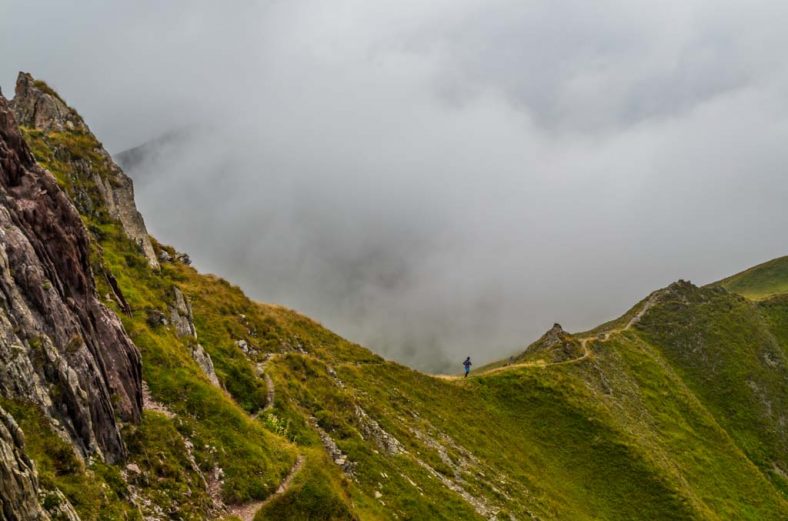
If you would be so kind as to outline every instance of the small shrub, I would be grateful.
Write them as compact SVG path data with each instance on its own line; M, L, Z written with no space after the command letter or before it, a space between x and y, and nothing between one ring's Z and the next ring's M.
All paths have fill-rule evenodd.
M281 419L277 415L272 412L268 412L259 417L263 424L270 431L283 437L288 438L289 436L290 421Z

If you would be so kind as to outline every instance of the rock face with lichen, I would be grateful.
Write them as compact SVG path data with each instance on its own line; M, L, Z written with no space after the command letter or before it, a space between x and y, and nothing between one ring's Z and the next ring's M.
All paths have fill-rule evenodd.
M180 337L188 337L197 340L197 333L194 322L191 304L189 300L177 286L173 288L173 301L170 305L170 320L174 327L176 334ZM200 367L213 385L221 388L221 384L216 374L214 366L211 358L202 345L195 343L191 346L191 356Z
M78 212L50 174L37 166L19 132L13 112L5 98L0 97L0 396L37 405L83 456L98 457L110 462L120 461L126 456L126 448L120 433L119 422L139 422L141 415L141 365L139 352L126 334L117 316L99 302L89 261L88 236ZM0 432L7 449L0 451L0 464L20 478L13 480L3 492L5 519L37 519L22 500L16 507L5 502L5 497L26 497L35 487L34 472L24 469L25 460L13 454L19 445L7 420L6 427L15 446ZM58 105L41 110L42 101L16 105L34 124L58 118L52 125L75 123Z
M170 307L170 315L171 321L174 326L178 336L184 336L197 337L196 329L193 322L193 317L190 302L176 286L173 290L173 301Z
M111 217L120 221L126 234L140 245L151 267L158 268L159 262L155 253L142 216L136 207L132 180L122 172L102 146L93 151L97 157L95 161L80 161L75 170L95 184ZM11 104L19 125L39 130L45 133L69 131L88 135L98 143L79 114L71 108L50 88L45 83L35 80L30 74L21 72L17 80L15 96ZM82 201L86 204L90 204L90 196L75 197L76 202Z
M0 408L0 496L3 500L0 504L0 514L4 520L15 521L43 521L51 519L39 502L38 495L38 481L34 465L24 452L24 436L10 415Z

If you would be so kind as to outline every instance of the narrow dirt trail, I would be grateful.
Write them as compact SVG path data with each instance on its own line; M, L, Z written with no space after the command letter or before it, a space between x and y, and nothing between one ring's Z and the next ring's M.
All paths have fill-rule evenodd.
M294 478L302 468L304 463L304 456L299 454L296 461L286 477L280 484L276 491L264 500L251 502L241 505L231 506L228 514L236 516L243 521L253 521L257 513L277 497L287 492Z
M589 358L591 351L588 346L589 342L593 340L604 342L610 339L612 335L622 333L632 328L654 304L656 293L652 293L647 299L641 307L623 327L613 328L597 335L589 336L585 336L579 339L583 352L581 356L568 360L548 363L543 361L524 362L516 364L502 366L481 372L476 374L483 375L489 375L511 370L530 367L541 368L564 365L574 364ZM453 375L433 375L434 377L445 380L464 380L465 376Z
M258 418L263 413L269 411L273 408L275 400L275 386L273 381L269 374L268 375L267 365L282 355L278 353L272 353L262 362L257 364L257 376L263 378L265 382L267 391L266 396L266 404L254 414L252 418Z
M275 395L275 389L273 381L270 377L267 372L263 374L267 389L267 397L266 404L263 409L263 411L268 411L272 409L274 405Z

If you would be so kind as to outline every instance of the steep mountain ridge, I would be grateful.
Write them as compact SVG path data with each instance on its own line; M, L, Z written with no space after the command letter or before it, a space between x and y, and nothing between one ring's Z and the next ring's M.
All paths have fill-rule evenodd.
M38 164L49 170L79 211L89 234L87 260L104 305L114 310L142 356L145 391L141 423L128 418L121 429L127 452L115 465L73 458L75 441L58 436L57 426L39 405L10 400L6 407L26 436L0 436L14 458L0 457L0 479L15 464L27 478L15 497L30 497L37 487L58 501L18 501L49 517L77 519L243 519L731 519L776 520L788 517L785 434L788 304L781 296L754 303L719 287L698 288L683 281L656 292L621 317L588 333L571 334L556 326L518 358L463 379L440 379L387 361L285 308L252 302L239 289L218 278L197 273L182 254L149 238L150 250L124 224L101 188L121 174L82 120L46 85L22 74L14 107L19 113L23 135ZM3 174L20 169L17 161L2 161ZM9 131L9 139L23 155L26 147ZM125 205L133 205L132 191L125 190Z
M660 304L640 322L644 338L661 350L688 385L753 462L784 492L788 492L785 470L788 466L788 379L788 346L777 337L768 325L762 305L716 287L699 288L687 283L676 283L660 294Z
M119 428L120 421L137 423L141 416L141 376L139 352L127 336L116 315L99 302L89 261L88 236L78 213L51 175L36 165L17 128L14 116L5 99L0 97L0 227L2 231L2 248L0 252L0 331L0 359L0 388L4 399L31 403L51 419L52 427L71 442L81 457L97 457L113 463L126 457L126 447ZM8 519L38 519L31 508L5 507ZM21 443L13 421L6 417L6 427L18 450ZM20 492L27 489L7 480L4 485ZM24 458L16 457L16 466L25 466ZM36 489L35 480L31 480L31 488Z

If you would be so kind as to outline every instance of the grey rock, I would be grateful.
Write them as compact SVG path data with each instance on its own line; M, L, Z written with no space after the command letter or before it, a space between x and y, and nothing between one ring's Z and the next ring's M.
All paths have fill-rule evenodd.
M210 356L200 344L196 344L192 349L192 357L201 368L208 378L211 383L217 387L221 387L220 382L215 372L214 366Z
M235 340L235 344L245 355L255 358L258 354L258 348L252 345L250 345L248 341L243 339Z
M197 334L193 321L192 311L190 302L183 294L179 288L173 287L173 301L170 307L170 315L171 321L175 328L177 335L182 337L189 336L196 338Z
M82 160L73 160L75 168L85 179L94 182L111 216L120 222L126 234L140 246L152 268L159 269L159 263L142 217L136 207L132 180L126 176L102 146L95 150L104 166L99 172L93 163ZM55 93L42 82L35 80L30 74L20 72L17 81L15 95L12 105L17 121L22 125L46 131L66 131L94 136L79 114L71 108ZM89 194L79 192L73 195L75 201L83 211L89 211L93 205ZM70 156L65 156L71 161Z
M354 475L355 470L357 463L349 461L348 457L343 452L327 432L318 425L317 421L313 416L308 420L311 425L317 432L326 451L334 463L341 468L343 472L350 476Z
M43 83L37 81L28 73L20 72L16 84L15 97L12 103L13 109L19 124L47 131L86 130L83 120L79 115L70 108L66 104L54 91L45 87Z
M101 151L105 161L109 167L110 177L103 180L98 174L94 172L94 181L109 211L111 217L120 221L127 235L138 244L152 268L157 270L160 266L149 236L142 216L136 207L133 184L132 180L122 172L118 166L114 163L108 153L102 149Z
M153 328L169 325L169 321L164 313L158 310L149 310L148 312L146 322Z
M34 465L24 452L24 436L10 415L0 407L0 500L0 512L3 520L14 521L47 521L51 519L39 502L39 487L37 475Z
M39 496L44 499L40 502L46 506L47 512L53 521L80 521L79 516L72 505L60 490L55 489L44 491Z
M404 452L404 449L400 442L392 435L385 431L376 420L372 419L360 406L356 405L354 411L357 420L362 432L367 439L372 439L375 444L389 455L395 455Z

